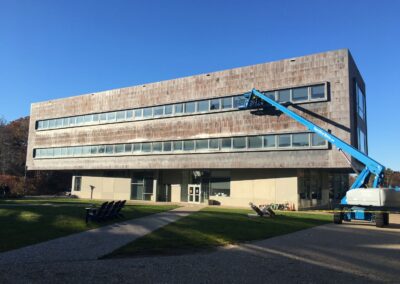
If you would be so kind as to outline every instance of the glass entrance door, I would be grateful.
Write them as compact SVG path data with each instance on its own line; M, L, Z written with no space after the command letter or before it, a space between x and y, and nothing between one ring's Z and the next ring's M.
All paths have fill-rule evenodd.
M201 185L197 184L189 184L188 187L188 203L192 203L199 204L201 203Z

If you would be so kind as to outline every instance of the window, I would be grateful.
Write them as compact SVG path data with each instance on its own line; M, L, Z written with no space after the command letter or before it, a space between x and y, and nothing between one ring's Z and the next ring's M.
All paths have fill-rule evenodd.
M316 99L325 98L325 85L318 85L316 86L312 86L311 89L311 99Z
M89 146L83 146L82 149L82 155L90 155L91 147Z
M182 114L183 112L183 104L175 104L174 106L175 114Z
M79 177L75 176L74 181L74 191L81 191L82 177Z
M183 149L182 145L182 141L173 141L173 150L176 151L181 151Z
M112 113L107 113L107 121L112 122L110 121L115 121L116 117L116 113L114 112L110 112Z
M156 117L163 116L164 114L164 106L157 106L159 107L155 107L153 108L154 116Z
M197 110L195 109L196 105L195 102L187 102L189 103L185 103L185 113L193 113Z
M232 108L232 97L227 97L229 98L222 98L222 109L228 109Z
M265 92L265 96L273 100L276 100L275 96L275 92L273 91L269 92Z
M290 90L280 90L282 91L278 91L278 102L282 103L283 102L290 102Z
M147 152L145 153L151 152L151 143L142 143L142 152Z
M125 150L124 148L125 152L126 153L132 152L132 144L125 144Z
M358 128L358 148L361 152L366 153L366 136L362 129Z
M264 147L267 148L272 148L276 147L276 136L274 135L266 135L268 136L264 136Z
M59 148L55 148L54 151L54 157L58 157L61 156L61 149Z
M84 118L84 123L91 123L93 120L93 116L91 115L85 115Z
M126 119L128 120L132 119L133 115L133 110L127 110L126 113Z
M166 105L165 108L165 115L172 115L173 111L173 105Z
M162 150L162 142L153 142L152 148L153 146L153 152L161 152Z
M184 151L193 151L195 146L194 144L194 140L186 140L188 141L184 141L183 146Z
M73 152L74 156L80 156L82 153L82 147L74 147L74 154Z
M84 122L84 116L78 116L76 119L76 124L78 125L82 125Z
M359 86L356 82L356 90L357 108L358 114L361 119L365 121L365 97L363 93L359 87Z
M64 147L62 148L61 149L61 156L65 157L66 156L68 155L67 150L67 149L68 148Z
M308 100L308 87L304 87L302 88L294 88L292 91L292 101L296 102L297 101L304 101Z
M233 148L236 149L242 149L246 148L246 138L244 137L234 137L233 139L232 137L233 143Z
M212 149L219 149L219 139L217 138L215 139L209 139L209 148Z
M210 101L210 110L219 110L220 108L220 99L214 99Z
M43 121L43 128L45 129L49 127L49 121L45 120L47 121Z
M115 153L121 153L125 152L125 149L124 144L117 144L119 145L115 145Z
M261 136L251 136L253 137L248 137L248 148L262 148L263 137Z
M114 145L106 145L105 153L108 154L113 154L114 152Z
M208 141L207 139L203 139L201 140L196 140L195 145L196 143L196 150L204 150L208 149Z
M222 138L221 141L221 148L224 149L228 149L229 147L229 150L232 146L232 139L230 138Z
M320 136L315 133L312 133L311 136L311 145L314 146L324 146L326 145L326 141Z
M233 98L233 107L235 108L239 108L240 106L244 106L246 100L244 96L236 96L234 97Z
M204 100L206 101L201 101L197 102L197 108L198 112L205 112L209 110L209 100Z
M309 134L307 133L302 133L300 134L293 134L292 137L292 146L295 147L308 147L309 145Z
M62 119L57 119L56 122L56 126L57 128L62 127L63 121Z
M54 128L55 126L55 120L49 120L49 128Z
M133 152L141 152L141 143L134 143L133 146Z
M90 151L92 155L94 155L98 153L98 146L91 146L91 151Z
M98 153L100 154L104 154L105 152L105 145L100 145L98 149Z
M143 111L143 117L145 118L149 118L153 116L153 108L149 107L150 108L144 108Z
M69 156L73 156L74 148L72 147L68 147L67 150L67 155Z
M119 121L125 120L125 115L126 115L125 111L120 111L116 113L116 120Z
M170 152L172 149L172 142L163 142L163 151L166 152Z
M211 177L210 180L210 196L220 196L229 197L230 195L230 179L228 176L227 178Z
M291 145L291 135L289 134L287 135L279 135L278 138L278 142L279 140L278 145L280 147L290 147Z
M98 122L99 118L99 114L93 114L93 120L92 118L93 122Z
M101 115L100 113L100 120L101 122L105 122L107 119L107 114L106 113L102 113Z
M134 110L134 118L137 119L141 119L143 114L142 113L142 109L138 109Z

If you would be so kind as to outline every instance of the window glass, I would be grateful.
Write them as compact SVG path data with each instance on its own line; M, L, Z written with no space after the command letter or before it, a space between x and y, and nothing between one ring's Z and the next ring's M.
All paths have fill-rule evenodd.
M91 146L91 151L90 149L91 154L95 155L96 154L98 153L98 146Z
M100 145L98 148L98 153L100 154L104 154L105 152L105 145Z
M197 111L200 112L205 112L209 110L209 100L203 100L205 101L201 101L197 102L198 106L197 104Z
M182 146L182 141L173 141L173 150L176 151L181 151L183 149Z
M210 102L210 110L219 110L220 108L220 99L212 99Z
M78 146L79 147L74 147L74 156L80 156L82 153L82 147Z
M107 119L107 113L101 113L100 116L100 120L101 122L105 122Z
M49 128L54 128L55 126L55 120L49 120Z
M300 134L293 134L292 137L292 146L295 147L308 147L309 145L309 134L307 133L302 133Z
M113 154L114 152L114 145L106 145L106 148L105 153L108 154Z
M232 108L232 97L227 97L229 98L223 98L221 99L222 109L228 109Z
M47 151L46 156L51 157L53 157L54 153L54 149L47 149L46 153Z
M67 155L69 156L73 156L74 150L74 148L72 147L68 147L67 150Z
M85 115L84 118L84 122L87 123L91 123L93 120L93 116L91 115Z
M133 146L133 152L141 152L141 143L134 143Z
M173 112L173 105L166 105L165 108L165 115L171 115Z
M322 137L315 133L313 133L312 132L311 137L312 146L322 146L326 145L326 139L325 141Z
M115 153L121 153L125 152L125 145L123 144L118 144L116 145L115 146Z
M153 148L153 152L161 152L162 150L162 142L153 142L152 144Z
M128 120L132 119L133 115L133 110L127 110L126 113L126 119Z
M82 155L90 155L91 147L89 146L83 146L82 149Z
M252 137L248 137L248 148L262 148L263 136L250 136Z
M61 148L61 156L65 157L66 155L67 157L68 152L67 154L67 149L68 148L65 147Z
M149 118L153 116L153 108L149 107L150 108L144 108L143 111L143 117L145 118Z
M81 189L82 177L75 177L74 180L74 191L81 191Z
M153 108L154 116L163 116L164 114L164 106L158 106Z
M357 83L356 86L356 90L357 102L357 106L359 117L363 120L365 120L365 98L363 93L359 87Z
M54 157L59 157L61 154L61 149L59 148L54 148Z
M239 96L237 96L233 97L233 107L235 108L239 108L240 106L244 106L245 102L246 99L245 99L243 95Z
M266 92L264 93L266 97L271 98L269 99L275 100L275 92L273 91L269 91L271 92Z
M63 121L63 127L68 127L69 125L69 118L64 118Z
M196 140L196 150L203 150L208 149L208 139L203 139L199 140Z
M56 127L62 127L63 125L63 119L56 119Z
M168 152L172 150L172 143L170 142L163 142L163 150L164 152Z
M290 147L291 145L291 136L290 134L280 135L278 137L278 142L279 140L278 145L280 147Z
M142 143L142 152L151 152L151 143Z
M125 111L118 111L116 114L116 120L118 121L125 120L125 115L126 115Z
M361 152L366 153L366 136L362 129L358 128L358 148Z
M84 116L78 116L76 119L76 124L79 125L83 124L84 122Z
M174 106L175 114L179 114L183 113L183 104L175 104Z
M231 144L232 140L231 138L222 138L221 141L221 148L224 149L231 148Z
M280 90L282 91L278 91L278 102L290 102L290 90Z
M209 139L209 148L212 149L219 149L219 139L217 138L215 139Z
M125 144L125 149L124 150L127 154L127 152L131 152L132 150L132 144Z
M46 120L44 121L43 122L43 128L45 129L49 127L49 122L50 121Z
M211 178L210 179L210 195L213 196L220 196L229 197L230 195L230 178L219 178L213 177Z
M304 101L308 100L308 87L304 87L300 88L294 88L292 91L292 100L295 101Z
M195 102L187 102L189 103L185 103L185 113L194 113L195 111Z
M190 151L194 150L194 140L187 140L183 142L184 146L184 151Z
M325 98L325 85L319 85L317 86L312 86L311 89L311 99L316 99Z
M233 144L233 148L236 149L242 149L246 148L246 137L234 137L233 139L232 137Z
M116 113L114 112L109 112L111 113L107 113L107 120L110 121L115 121L116 117Z
M134 115L135 119L139 119L142 118L142 109L137 109L135 110L134 111Z
M265 148L269 148L276 147L276 136L274 135L268 135L264 136L264 146Z

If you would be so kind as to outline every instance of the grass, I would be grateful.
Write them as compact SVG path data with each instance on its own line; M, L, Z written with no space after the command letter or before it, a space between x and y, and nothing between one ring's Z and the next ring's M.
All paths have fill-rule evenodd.
M279 212L275 218L249 218L246 213L253 213L247 210L212 208L206 208L174 223L170 224L123 247L106 256L106 258L123 257L129 257L139 255L173 254L189 252L248 241L263 239L286 234L324 224L332 221L332 216L325 214L310 214L299 212Z
M93 203L97 204L103 201L92 201L72 199L61 199L41 200L34 199L32 200L22 200L2 201L0 204L0 252L18 248L29 245L95 228L116 222L121 221L120 219L113 220L108 222L98 223L90 222L87 226L85 222L85 207ZM178 206L166 205L126 205L122 211L126 219L132 219L173 209ZM18 206L4 205L5 204L19 204ZM50 204L54 206L42 206L42 204Z

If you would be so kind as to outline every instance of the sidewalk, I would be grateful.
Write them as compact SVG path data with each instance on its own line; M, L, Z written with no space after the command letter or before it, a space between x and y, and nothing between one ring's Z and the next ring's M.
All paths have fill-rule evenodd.
M50 263L62 261L93 260L97 259L133 241L138 238L150 233L155 230L201 209L201 206L185 206L169 211L151 215L141 218L126 221L109 225L95 229L75 234L6 252L0 254L0 265L5 264L13 264L45 262Z

